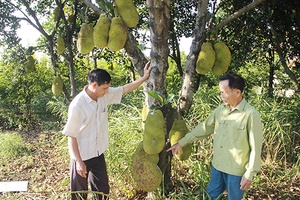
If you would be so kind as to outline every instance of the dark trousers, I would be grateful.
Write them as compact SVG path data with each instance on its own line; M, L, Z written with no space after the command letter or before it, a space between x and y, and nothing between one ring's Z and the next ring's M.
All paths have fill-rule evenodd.
M70 173L71 183L71 199L74 200L78 200L87 199L88 183L90 183L91 189L92 191L99 192L98 194L94 195L94 199L98 199L100 200L104 199L107 200L108 198L109 191L109 187L107 171L105 159L103 154L100 155L100 156L92 158L83 162L85 163L87 170L87 177L85 178L79 175L76 170L76 164L75 160L71 159ZM102 193L106 194L108 195L102 195ZM80 191L86 191L84 192L79 193L81 192Z

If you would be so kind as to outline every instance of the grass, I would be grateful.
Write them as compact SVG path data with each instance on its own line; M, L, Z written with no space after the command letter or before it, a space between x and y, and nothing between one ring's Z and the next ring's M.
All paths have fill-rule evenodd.
M111 199L125 200L150 199L185 199L189 200L196 199L206 199L205 189L209 180L210 168L210 161L212 153L211 139L195 142L193 154L187 161L181 162L172 158L172 175L171 179L173 185L168 196L162 195L163 188L159 188L156 192L146 193L137 189L131 174L131 156L139 142L142 140L142 131L141 110L137 106L129 105L119 105L109 114L110 126L110 147L105 153L110 180L111 190ZM29 187L27 192L15 192L0 194L0 199L67 199L70 197L69 186L69 158L67 146L67 138L59 131L49 131L35 130L35 132L19 133L0 133L0 143L2 147L0 151L1 158L0 163L0 181L29 181ZM258 175L254 180L252 188L247 191L244 199L284 199L289 200L300 199L299 157L295 162L287 162L287 159L278 160L278 156L269 159L264 155L262 168ZM286 149L287 145L283 143L287 140L282 140L280 144L286 148L277 148L274 150L279 151L277 155L284 155L285 151L281 152L282 149ZM276 138L281 139L276 134L267 136L265 143L273 144L269 140ZM282 137L289 132L283 128L280 136ZM268 123L273 123L279 125L275 119ZM273 131L270 126L267 131ZM270 152L273 154L278 152ZM91 192L88 196L92 196ZM268 148L269 151L273 150Z

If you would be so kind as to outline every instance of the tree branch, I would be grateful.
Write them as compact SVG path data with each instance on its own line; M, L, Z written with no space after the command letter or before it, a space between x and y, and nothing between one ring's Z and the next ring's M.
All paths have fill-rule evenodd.
M296 76L289 68L286 63L286 61L283 54L279 44L280 44L280 41L278 39L277 34L272 23L270 23L271 30L273 37L274 41L273 45L274 44L276 51L278 54L281 62L285 71L294 83L297 89L297 91L300 91L300 85Z
M43 28L34 12L30 7L27 1L23 0L21 0L21 1L26 8L27 8L30 15L31 15L34 20L36 24L33 23L30 19L22 10L18 9L27 19L26 21L36 29L43 35L47 38L50 36L45 32L44 28Z
M90 8L98 14L100 15L100 14L104 13L101 9L91 2L91 0L82 0L82 1L86 6Z
M206 32L212 32L212 31L216 32L223 27L235 19L236 19L245 13L253 9L266 0L254 0L253 2L242 8L235 12L231 15L226 18L217 25L218 26L213 27Z

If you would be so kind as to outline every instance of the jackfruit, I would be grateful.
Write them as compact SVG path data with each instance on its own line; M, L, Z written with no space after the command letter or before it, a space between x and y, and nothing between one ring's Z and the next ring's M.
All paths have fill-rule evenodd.
M218 42L213 45L214 50L216 54L216 59L214 65L212 69L212 73L217 76L221 76L223 74L228 70L231 60L231 54L230 50L227 45L223 42Z
M113 1L115 2L119 15L120 15L124 22L127 27L132 28L136 26L138 24L139 20L139 16L136 8L134 4L133 0L117 0Z
M145 121L147 117L147 108L146 104L143 104L142 113L141 114L142 122L146 122Z
M74 18L74 14L70 14L67 19L67 20L69 23L73 23Z
M143 145L143 141L141 141L137 147L135 151L132 156L132 162L142 162L144 160L148 160L152 163L157 164L159 160L159 155L157 154L147 154L144 150Z
M151 154L156 154L160 153L163 149L165 145L164 124L165 126L163 114L160 110L155 110L150 112L149 112L145 121L145 124L143 138L143 146L146 153Z
M206 42L202 44L201 49L199 53L198 58L196 64L196 72L199 74L205 74L209 72L213 66L215 62L216 56L215 57L215 52L213 48L211 43L210 42Z
M142 123L142 125L144 131L145 122L147 115L147 107L144 103L143 105L142 111L141 115Z
M189 132L189 131L184 120L177 120L175 121L174 121L171 129L169 133L169 138L171 146L172 146L175 144ZM188 144L183 147L180 148L175 156L178 159L182 161L188 159L192 152L192 144Z
M52 83L52 91L54 95L60 95L62 93L63 89L63 83L60 77L59 76L55 76L55 77Z
M54 9L53 14L53 18L54 22L57 22L58 20L59 14L60 10L59 12L59 7L58 6Z
M78 34L77 47L78 51L82 54L86 54L90 53L93 49L94 47L93 30L92 26L90 24L84 23L83 23Z
M65 42L63 37L59 36L57 40L57 50L58 54L63 54L65 47Z
M127 31L123 21L121 17L113 17L111 23L109 33L109 38L107 46L111 51L118 51L123 48L126 42L127 38Z
M94 40L94 42L95 46L99 48L103 48L107 46L109 34L110 25L111 21L110 20L105 14L101 14L99 17L97 22L94 28L93 36Z
M140 162L133 161L132 164L132 172L133 178L138 188L139 189L147 192L151 192L156 190L158 188L162 181L163 175L162 177L162 172L159 167L155 164L148 160L143 160Z
M31 54L29 57L28 55L25 65L25 71L28 73L33 72L35 69L35 60Z

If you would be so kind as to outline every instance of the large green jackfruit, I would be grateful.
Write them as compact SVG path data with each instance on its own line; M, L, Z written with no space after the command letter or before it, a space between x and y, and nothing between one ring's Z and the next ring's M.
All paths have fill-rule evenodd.
M65 47L65 42L63 37L59 36L57 40L57 50L58 54L63 54Z
M126 42L127 38L127 31L123 21L121 17L116 17L112 18L111 24L109 32L109 38L107 46L111 51L118 51L123 48Z
M25 65L25 71L28 73L33 72L35 69L35 60L31 54L29 57L28 55Z
M155 110L149 112L145 121L145 124L143 138L143 146L146 153L151 154L156 154L160 153L163 149L165 145L164 125L165 127L164 118L162 112L159 110Z
M157 154L147 154L144 150L143 145L143 141L141 141L137 147L135 151L132 156L132 162L142 162L144 160L148 160L152 163L157 164L159 160L159 155Z
M215 52L213 48L211 43L210 42L206 42L202 44L201 49L199 53L196 65L196 72L199 74L205 74L209 72L212 68L215 62L216 56L215 57Z
M60 95L62 93L63 89L63 83L60 77L59 76L55 76L55 77L52 83L52 91L54 95Z
M56 22L58 21L59 13L60 12L59 7L56 7L53 12L53 21Z
M216 58L215 63L212 69L212 73L217 76L221 76L223 74L228 70L231 60L231 54L230 50L227 45L223 42L218 42L213 45L214 50L216 54Z
M115 2L119 15L121 16L126 26L130 28L134 27L138 24L139 20L139 16L136 8L134 4L133 0L116 0L113 2Z
M147 192L151 192L156 190L158 188L162 181L163 175L162 177L162 172L158 166L150 161L145 159L140 162L134 161L132 163L132 172L133 178L138 188L139 189Z
M101 14L99 17L97 22L94 28L93 37L95 46L99 48L103 48L107 46L109 35L110 24L111 22L109 18L104 14Z
M93 32L93 28L90 24L84 23L83 23L78 34L77 47L78 51L82 54L87 54L91 52L93 50L94 46Z
M169 133L169 138L171 146L175 144L189 132L189 131L184 120L178 120L174 121L171 129ZM192 152L192 144L188 144L183 147L181 147L175 156L178 159L182 161L188 159Z

